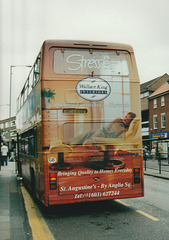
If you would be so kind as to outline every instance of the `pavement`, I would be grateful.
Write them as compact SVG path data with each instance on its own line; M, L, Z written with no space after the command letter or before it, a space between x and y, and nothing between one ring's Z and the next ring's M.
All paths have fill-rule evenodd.
M8 162L8 166L1 166L0 175L0 239L3 240L28 240L32 239L31 236L31 231L28 222L27 216L24 205L24 201L21 192L20 186L21 182L20 181L18 177L17 179L16 167L16 163L14 162Z
M20 180L17 176L16 166L16 162L8 162L8 166L1 166L0 175L0 240L32 240L32 236L28 221L23 199L20 186L22 184ZM148 161L146 171L144 166L144 174L147 175L165 179L169 180L169 172L163 171L159 173L158 165L158 161L152 162L154 161ZM165 167L169 169L169 164Z
M148 159L145 165L145 160L144 163L144 175L146 175L160 178L164 179L169 180L169 161L168 159L164 160L161 160L160 164L160 166L158 161L157 159L153 160L152 159Z
M169 172L164 172L163 170L161 174L157 171L159 170L151 169L146 169L146 172L144 169L144 175L151 176L164 179L169 180Z

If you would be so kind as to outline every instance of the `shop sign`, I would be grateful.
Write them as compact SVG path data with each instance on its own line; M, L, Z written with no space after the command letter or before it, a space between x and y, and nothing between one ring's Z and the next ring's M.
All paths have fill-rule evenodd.
M169 138L169 132L161 132L159 133L152 133L151 135L151 139L158 139L156 138L164 139Z

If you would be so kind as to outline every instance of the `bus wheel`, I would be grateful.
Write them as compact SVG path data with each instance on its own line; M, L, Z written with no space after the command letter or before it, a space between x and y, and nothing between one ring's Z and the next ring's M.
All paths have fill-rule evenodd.
M31 169L31 189L32 197L35 202L36 198L36 191L35 180L35 176L34 171L35 170Z

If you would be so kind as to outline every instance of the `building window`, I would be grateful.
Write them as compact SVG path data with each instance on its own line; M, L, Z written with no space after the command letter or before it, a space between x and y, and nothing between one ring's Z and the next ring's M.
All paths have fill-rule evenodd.
M154 99L153 102L153 108L157 108L157 99Z
M165 128L166 126L165 117L165 113L162 113L161 116L161 128Z
M165 97L163 95L161 98L161 106L165 106Z
M157 119L157 115L153 115L153 128L156 129L157 129L157 122L158 124Z
M141 93L141 98L144 98L149 96L150 94L150 92L148 91L146 92Z

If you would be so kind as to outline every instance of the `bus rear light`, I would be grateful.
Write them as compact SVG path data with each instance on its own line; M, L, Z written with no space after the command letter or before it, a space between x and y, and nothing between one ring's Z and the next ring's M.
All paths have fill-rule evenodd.
M140 183L140 168L134 168L134 183Z
M57 189L57 174L55 173L50 173L49 175L50 189Z

